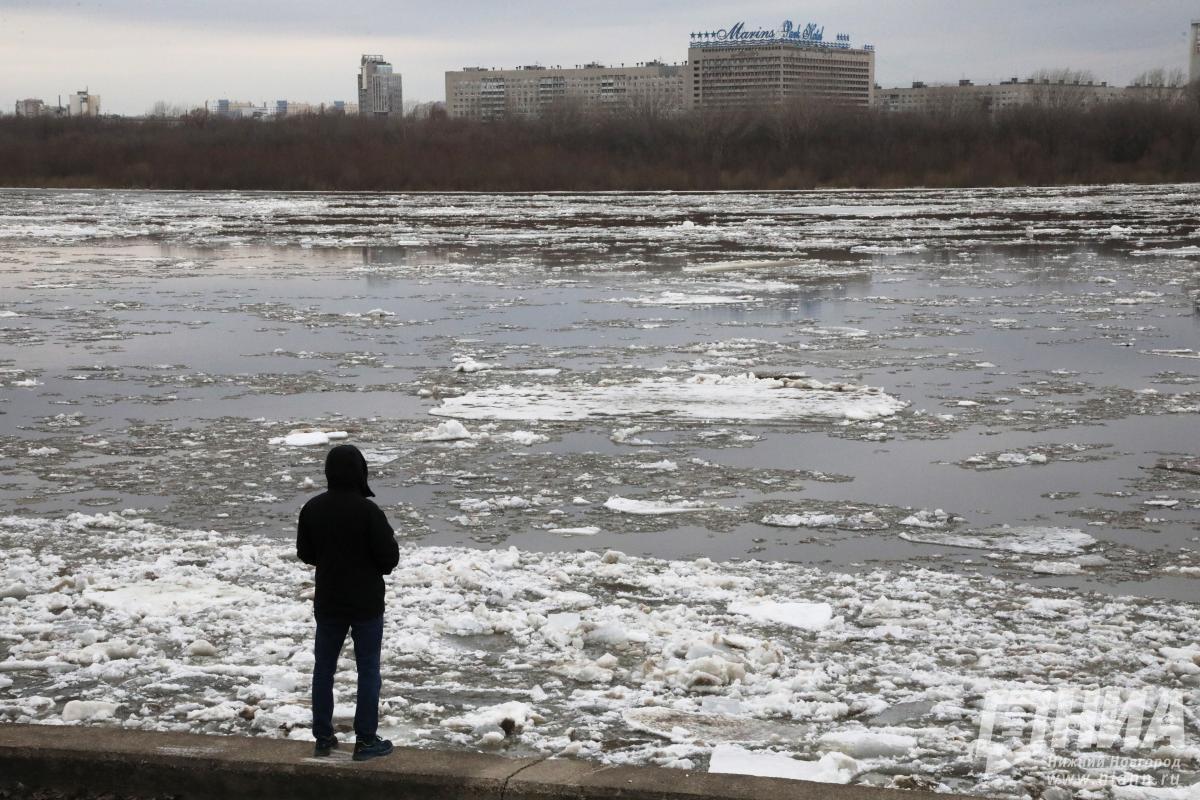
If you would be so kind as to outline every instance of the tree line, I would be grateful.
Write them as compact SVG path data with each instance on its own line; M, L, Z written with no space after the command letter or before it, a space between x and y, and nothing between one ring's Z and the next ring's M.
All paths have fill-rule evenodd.
M933 113L896 113L807 103L676 115L656 113L589 115L568 109L539 118L479 122L436 115L423 119L380 120L333 114L292 117L271 121L230 120L202 114L140 120L23 118L0 118L0 186L220 190L473 190L478 191L796 189L820 187L942 187L1200 181L1200 100L1194 90L1182 104L1122 101L1082 108L1033 105L993 112L974 108Z

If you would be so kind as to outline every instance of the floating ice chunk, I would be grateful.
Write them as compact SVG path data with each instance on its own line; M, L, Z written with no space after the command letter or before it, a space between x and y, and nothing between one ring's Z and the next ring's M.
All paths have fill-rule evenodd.
M759 622L780 624L805 630L819 630L830 626L834 621L831 604L825 603L810 603L806 602L762 600L731 603L728 610L732 613L746 616Z
M519 496L498 496L485 499L467 498L456 503L462 511L472 514L486 514L495 511L499 511L528 508L533 504L528 500Z
M1168 247L1133 250L1130 254L1134 256L1200 256L1200 246L1194 246L1191 245L1172 248Z
M70 700L64 707L62 713L62 719L69 722L74 721L104 720L113 718L119 706L115 703L100 701Z
M434 442L439 441L453 441L472 438L472 434L460 421L451 419L441 423L432 428L422 430L412 434L412 438L418 441Z
M579 527L550 528L549 531L551 533L569 536L590 536L595 535L601 532L600 528L596 526L583 526Z
M1179 349L1152 349L1147 351L1143 351L1144 353L1162 356L1183 358L1196 359L1200 359L1200 352L1187 348L1181 348Z
M951 517L943 509L936 509L932 511L926 509L922 509L913 514L908 516L901 520L899 524L907 526L922 528L939 528L943 527L950 521Z
M274 437L269 440L270 444L276 445L280 444L297 447L322 445L326 445L335 440L340 440L348 438L349 434L343 431L300 430L296 430L283 437Z
M545 442L549 440L548 436L529 431L520 430L511 432L504 434L504 437L526 447L539 443Z
M467 355L457 355L452 358L454 364L453 371L464 373L472 373L494 369L495 365L488 363L478 361L473 356Z
M631 427L615 429L610 436L610 440L617 444L625 444L635 446L651 446L657 444L653 441L636 437L636 434L643 432L643 428L639 426L633 426Z
M859 764L846 754L832 752L824 755L817 761L798 760L784 753L750 751L734 744L720 744L713 749L710 759L709 772L750 775L840 784L848 784L859 771Z
M672 472L678 469L677 463L667 459L649 463L639 464L638 468L644 470L654 472Z
M26 586L22 583L18 582L14 582L6 585L0 585L0 599L10 598L21 599L27 597L30 593Z
M31 388L44 385L42 382L34 378L30 378L14 381L12 385L15 387L27 388Z
M860 759L870 759L905 756L918 744L914 736L861 729L848 729L827 733L818 739L819 746L825 749L838 751Z
M842 516L834 514L824 514L807 512L800 514L773 514L764 516L760 522L765 525L781 527L829 527L839 525L843 520Z
M654 515L684 513L711 510L719 507L700 501L681 500L677 501L665 501L641 500L616 496L612 496L604 503L604 507L617 512L639 515Z
M908 404L873 387L756 377L753 373L728 376L702 373L686 378L645 378L622 384L600 385L578 383L571 385L535 386L504 385L475 391L444 400L431 414L466 419L531 420L580 420L592 417L654 415L688 419L734 419L738 420L821 419L871 420L893 416Z
M1177 506L1180 501L1176 499L1162 498L1155 498L1143 502L1143 505L1152 507L1167 508L1173 508Z
M900 534L901 538L914 542L975 549L998 550L1035 555L1070 555L1081 552L1096 542L1095 538L1077 529L1045 526L1027 526L1013 527L1003 526L998 528L973 533L925 532L914 533L904 532Z
M850 252L854 253L869 254L902 254L922 252L927 249L925 245L919 244L911 244L909 245L855 245L850 248Z
M755 298L750 295L740 295L694 294L672 291L664 291L656 296L628 297L619 298L613 301L641 305L683 306L694 305L715 305L736 304L753 302Z
M58 454L61 451L57 448L46 446L45 447L29 448L27 452L29 456L42 457Z
M1029 565L1029 569L1034 573L1051 575L1074 575L1083 573L1083 567L1077 563L1066 561L1047 561L1043 560L1033 562Z

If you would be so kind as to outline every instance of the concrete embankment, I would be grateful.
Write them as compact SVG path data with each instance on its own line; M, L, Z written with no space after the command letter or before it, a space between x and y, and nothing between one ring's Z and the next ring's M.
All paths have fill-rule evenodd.
M748 800L948 800L953 796L734 775L723 775L650 767L607 767L573 759L513 758L481 753L399 748L391 756L364 763L353 763L346 745L329 758L313 759L311 743L275 739L134 731L97 727L72 727L0 724L0 789L22 784L29 789L132 795L170 795L186 800L223 800L251 798L390 800L539 800L620 798L624 800L698 800L702 798Z

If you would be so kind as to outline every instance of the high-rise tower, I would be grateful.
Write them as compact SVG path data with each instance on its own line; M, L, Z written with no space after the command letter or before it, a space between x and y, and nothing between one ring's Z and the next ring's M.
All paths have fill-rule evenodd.
M358 91L359 111L360 115L377 116L401 116L403 112L402 77L399 73L394 73L392 66L380 55L363 54L361 58L360 70L358 76Z
M1200 81L1200 20L1193 20L1191 27L1191 32L1189 40L1189 63L1190 67L1189 74L1189 80L1192 82Z

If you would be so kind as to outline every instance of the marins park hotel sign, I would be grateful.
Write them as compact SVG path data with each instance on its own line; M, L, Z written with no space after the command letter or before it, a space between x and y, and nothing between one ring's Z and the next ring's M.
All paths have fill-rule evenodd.
M849 34L838 34L833 42L824 41L824 27L811 22L801 27L794 25L791 20L786 20L776 29L748 28L740 21L730 27L711 31L690 34L692 44L700 46L730 46L782 42L796 43L816 47L847 49L851 47ZM866 44L863 49L870 50L874 47Z

